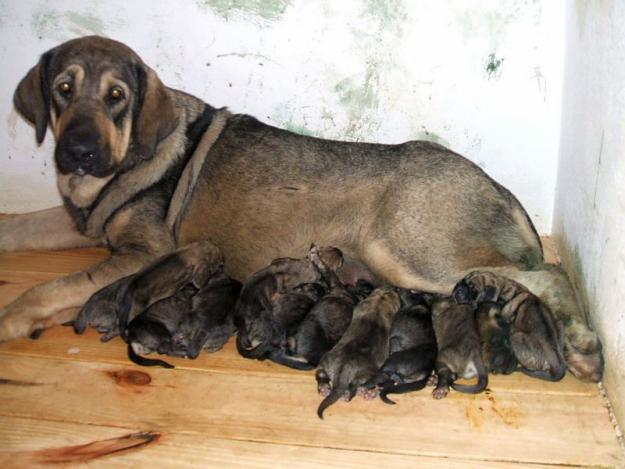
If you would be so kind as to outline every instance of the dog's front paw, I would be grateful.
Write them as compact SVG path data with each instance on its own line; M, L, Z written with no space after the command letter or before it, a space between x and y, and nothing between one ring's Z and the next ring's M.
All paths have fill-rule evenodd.
M5 307L0 313L0 342L27 337L36 329L34 321L29 319L27 314L22 314L10 312Z
M565 327L564 334L564 354L568 369L574 376L583 381L599 382L602 376L604 361L603 363L602 348L601 343L596 333L592 331L584 324L575 321Z

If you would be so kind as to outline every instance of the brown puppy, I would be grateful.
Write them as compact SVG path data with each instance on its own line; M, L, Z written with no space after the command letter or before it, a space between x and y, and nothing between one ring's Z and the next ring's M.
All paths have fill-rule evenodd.
M510 326L510 338L511 348L524 373L538 378L554 381L561 380L566 371L560 329L547 306L524 286L519 283L492 272L472 272L455 286L454 293L457 301L473 303L496 302L502 307L501 316Z
M435 368L438 379L437 385L433 392L433 398L438 399L444 398L448 393L450 385L454 390L467 393L478 393L484 390L488 383L488 373L481 357L480 339L477 332L473 306L469 304L458 304L452 299L437 299L432 306L432 318L438 349ZM453 382L458 378L470 379L477 376L478 382L474 385L461 385Z
M380 397L386 404L396 404L386 396L392 393L404 393L423 389L428 382L434 369L437 352L436 340L433 328L430 307L433 298L429 295L402 289L399 292L401 300L401 308L394 318L390 332L389 345L389 356L375 377L370 381L370 385L380 386Z
M69 41L45 53L21 81L14 95L15 108L35 126L37 141L41 143L49 126L56 140L55 159L64 206L0 220L0 250L50 249L107 244L113 253L110 259L87 270L34 288L0 310L0 340L27 336L34 330L62 319L64 310L82 306L92 294L120 278L136 272L160 256L197 241L212 242L228 258L227 274L242 281L277 257L294 257L308 248L311 242L341 247L347 257L385 283L411 289L449 294L457 280L473 270L501 266L509 278L529 267L538 281L557 292L558 302L543 298L559 318L567 318L566 347L570 367L582 379L597 379L600 349L596 335L585 327L585 318L568 290L561 290L567 277L549 272L543 265L542 247L531 221L516 198L474 164L450 150L430 142L414 141L396 145L330 141L299 135L264 124L250 116L229 114L181 91L167 88L133 50L111 39L92 36Z
M489 372L496 374L509 374L517 369L518 362L513 352L510 340L510 324L501 316L501 307L493 302L485 302L479 305L475 314L480 339L482 359Z
M393 318L399 309L400 305L399 294L393 289L385 287L374 290L370 296L356 306L351 323L343 336L335 346L321 359L316 375L319 392L325 396L318 409L318 416L322 418L325 409L340 399L350 400L361 386L371 380L388 356L388 346L389 334Z

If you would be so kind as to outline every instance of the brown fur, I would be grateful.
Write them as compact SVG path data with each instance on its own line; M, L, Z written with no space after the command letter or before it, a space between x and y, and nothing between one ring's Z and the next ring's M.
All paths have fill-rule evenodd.
M313 242L340 247L347 257L365 265L379 280L409 288L449 294L455 282L471 270L496 265L503 269L542 268L542 249L532 223L515 197L471 162L439 145L415 140L398 145L338 142L308 137L268 126L247 115L226 115L220 131L214 129L219 111L184 92L167 88L130 48L112 40L93 36L69 41L45 53L19 84L14 99L17 110L35 126L37 141L42 142L49 124L55 128L57 168L69 191L63 194L73 225L63 216L56 220L28 215L0 222L0 250L13 250L34 245L20 231L60 234L58 244L47 240L46 248L86 245L85 237L110 245L113 254L110 260L92 269L28 291L0 312L0 341L27 335L35 324L69 307L80 306L98 289L141 268L159 256L195 241L210 241L224 252L227 273L241 281L277 257L295 257ZM581 378L593 378L600 352L595 334L584 328L584 319L578 308L567 311L578 332L564 334L569 340L585 334L589 348L580 351L578 342L567 344L570 365ZM60 99L57 81L72 66L81 66L85 75L73 85L81 99ZM123 103L111 105L101 84L112 70L127 88ZM71 157L76 142L89 146L82 156L94 154L94 159ZM209 131L216 136L198 150L206 156L192 157L203 135ZM173 194L180 191L185 195L170 218L168 212ZM200 161L192 177L180 178L186 164L192 161ZM116 131L102 121L110 112L118 116ZM130 138L125 155L116 154L124 148L125 125L130 126ZM77 128L88 130L82 137Z

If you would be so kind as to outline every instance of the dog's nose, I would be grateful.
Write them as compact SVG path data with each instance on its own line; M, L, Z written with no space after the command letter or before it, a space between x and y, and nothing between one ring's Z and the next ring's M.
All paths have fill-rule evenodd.
M82 166L89 166L97 159L98 155L98 149L97 145L93 144L75 143L77 144L70 145L67 149L67 151L75 161L76 161Z

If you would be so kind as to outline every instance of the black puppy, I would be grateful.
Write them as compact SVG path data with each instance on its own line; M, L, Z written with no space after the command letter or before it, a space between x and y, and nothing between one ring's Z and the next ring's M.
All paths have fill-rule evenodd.
M212 352L220 350L235 331L233 315L235 305L242 287L241 283L229 277L223 272L214 274L193 298L191 312L182 318L173 337L173 343L170 354L176 356L182 356L190 358L196 358L202 349Z
M368 384L380 387L380 397L386 404L396 404L386 396L392 393L404 393L422 389L426 386L434 368L437 354L437 348L430 308L432 297L428 294L423 294L404 289L399 289L402 307L393 320L391 328L389 342L389 356L374 379Z
M150 306L145 312L134 319L128 324L127 332L128 354L131 361L144 366L162 366L168 368L174 367L163 360L145 358L140 355L156 352L160 354L169 354L172 349L172 341L173 335L177 330L180 322L184 316L190 313L192 297L198 292L193 285L187 285L172 296L159 301Z

